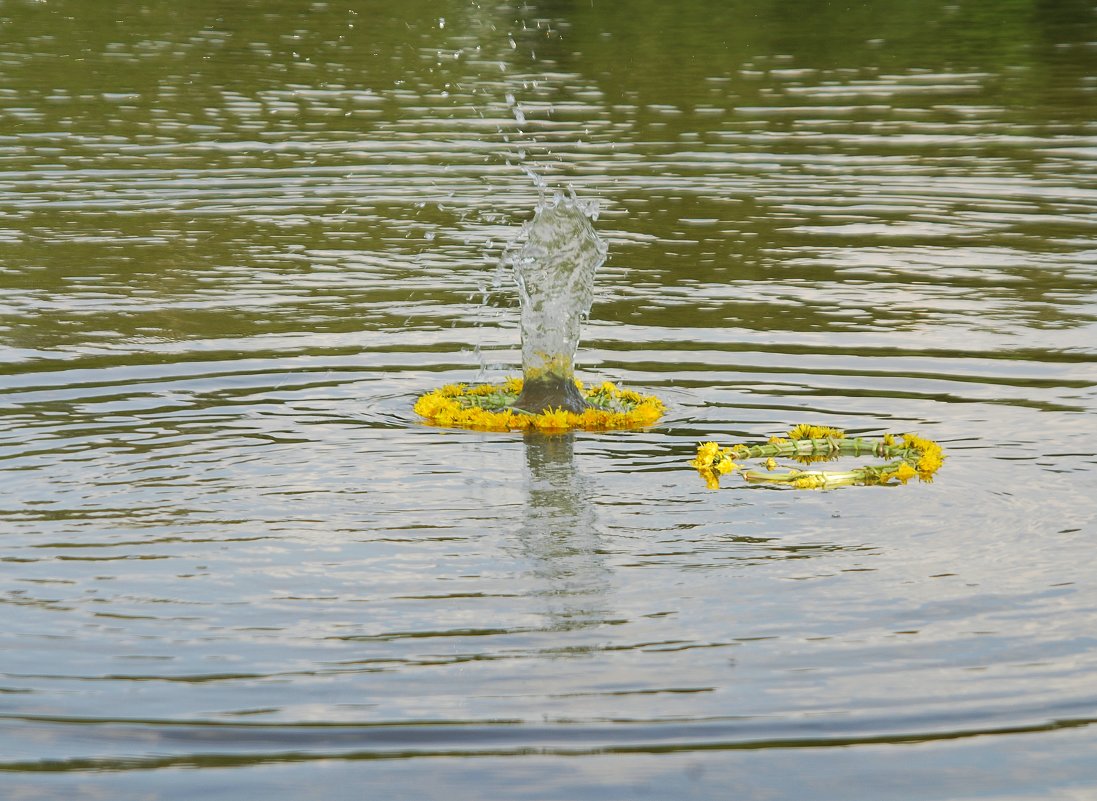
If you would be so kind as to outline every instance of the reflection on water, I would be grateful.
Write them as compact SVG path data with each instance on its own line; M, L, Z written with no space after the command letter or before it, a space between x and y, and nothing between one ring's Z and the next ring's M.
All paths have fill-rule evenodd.
M533 562L532 576L542 588L536 592L544 598L552 627L562 629L595 625L613 616L606 607L609 573L600 556L601 547L592 488L585 474L576 464L574 453L574 434L552 435L534 435L524 437L528 479L528 494L524 509L522 525L516 534L522 550Z
M31 798L304 798L322 784L333 798L358 798L365 783L383 797L714 798L733 785L745 797L852 799L923 798L1051 798L1096 792L1092 550L1097 392L1097 166L1095 17L1086 2L763 2L503 3L274 0L112 3L0 1L0 769L8 796ZM519 372L519 311L499 259L540 196L537 176L600 202L599 233L610 245L576 361L580 379L613 380L658 394L670 409L656 429L536 440L420 426L409 407L426 388ZM914 430L943 443L950 457L934 484L814 495L740 486L708 493L686 465L698 440L761 440L804 421L864 434Z

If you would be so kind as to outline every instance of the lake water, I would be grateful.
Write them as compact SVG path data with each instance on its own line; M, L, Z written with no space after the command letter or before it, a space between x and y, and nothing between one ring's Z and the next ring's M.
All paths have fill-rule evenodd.
M1097 15L1091 2L1016 0L821 2L405 2L0 0L0 795L7 799L538 799L1070 800L1097 798L1097 100ZM495 380L520 371L517 294L499 256L538 202L537 179L600 202L599 231L610 247L578 356L579 376L659 394L669 412L652 430L534 438L425 427L410 411L416 395L449 382ZM949 457L934 483L802 493L727 480L713 492L687 464L699 440L755 441L806 421L868 435L912 430L941 442Z

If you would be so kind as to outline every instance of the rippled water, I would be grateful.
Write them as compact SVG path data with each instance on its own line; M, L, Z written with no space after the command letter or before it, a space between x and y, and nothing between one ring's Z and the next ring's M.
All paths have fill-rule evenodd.
M1097 412L1097 26L1092 4L1068 2L654 3L297 2L28 3L0 1L0 355L0 786L11 799L156 799L583 798L1079 799L1097 796L1097 592L1093 569ZM579 375L660 394L669 413L653 430L540 438L431 429L409 411L416 394L442 384L518 373L517 295L498 259L538 199L537 177L599 202L608 255L579 353ZM935 484L808 493L741 485L710 492L686 463L699 439L762 439L804 421L867 433L915 430L944 444L949 457Z

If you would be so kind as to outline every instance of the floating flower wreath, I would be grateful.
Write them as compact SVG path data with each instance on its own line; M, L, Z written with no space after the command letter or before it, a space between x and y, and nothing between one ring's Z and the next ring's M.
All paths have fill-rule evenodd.
M607 381L594 388L585 388L581 381L574 381L590 408L578 413L559 409L533 413L514 407L523 387L523 380L511 378L501 384L469 386L464 384L448 385L420 396L414 406L416 413L435 425L493 431L530 430L556 432L576 429L589 430L625 429L651 425L662 416L665 407L658 398L619 388Z
M785 437L772 437L768 443L754 445L740 444L724 447L715 442L699 443L696 458L689 463L697 469L710 488L719 489L720 476L738 470L748 482L778 484L804 489L829 488L842 486L887 484L895 480L903 484L915 477L929 483L945 457L941 447L936 442L911 434L896 436L885 434L881 439L847 438L843 431L827 427L802 424L792 429ZM845 471L806 470L794 467L778 471L777 458L794 458L803 463L819 462L844 456L862 456L866 455L889 460L885 464L869 465ZM765 459L765 471L745 469L736 463L737 459Z

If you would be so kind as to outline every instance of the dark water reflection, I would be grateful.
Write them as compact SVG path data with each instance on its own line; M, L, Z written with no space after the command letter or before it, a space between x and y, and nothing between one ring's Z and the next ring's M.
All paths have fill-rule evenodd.
M547 613L555 628L566 629L598 624L613 616L605 606L610 574L601 557L602 546L599 534L591 484L574 459L574 433L557 436L529 436L524 439L529 484L523 522L517 533L523 555L534 563L530 577L544 586L539 590L546 603Z
M1090 4L1069 2L747 3L430 3L258 2L26 3L0 0L0 679L0 795L22 798L308 798L360 798L363 785L388 798L716 798L912 799L1069 799L1097 794L1094 746L1097 593L1092 582L1097 363L1097 19ZM532 439L425 428L409 412L415 394L441 384L514 373L519 357L515 294L497 259L539 196L529 171L601 202L600 232L611 245L579 356L582 378L616 380L663 396L670 413L653 431ZM795 494L735 484L710 493L686 464L698 439L761 439L805 420L865 433L916 430L944 443L950 456L936 483L877 490Z

